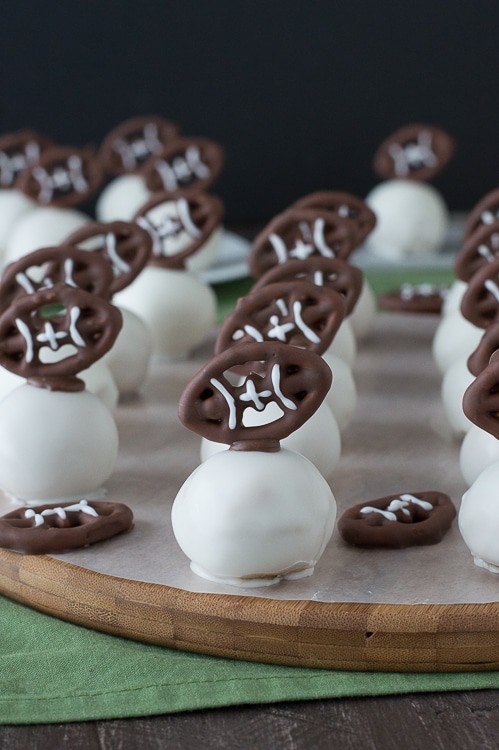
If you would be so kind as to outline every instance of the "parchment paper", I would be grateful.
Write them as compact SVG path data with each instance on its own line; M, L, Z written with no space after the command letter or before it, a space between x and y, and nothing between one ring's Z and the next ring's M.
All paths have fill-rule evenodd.
M335 532L313 576L297 581L286 581L270 587L247 589L212 584L190 572L189 562L175 543L170 521L170 509L178 488L199 462L199 438L185 429L176 418L176 403L188 380L211 355L212 342L208 342L189 362L154 364L141 398L119 406L116 416L120 434L120 450L116 471L107 486L109 499L128 503L135 513L134 531L98 545L60 556L65 561L115 576L164 584L192 591L268 597L276 599L311 599L330 602L417 603L489 602L498 600L499 577L475 566L455 524L440 544L394 551L362 550L347 545ZM374 332L368 340L360 343L354 371L359 397L355 419L343 433L342 455L338 466L329 480L338 504L338 516L348 506L393 493L411 492L438 489L448 493L458 507L465 485L458 466L459 444L452 439L440 401L440 377L431 359L431 340L438 321L436 317L398 314L379 314Z

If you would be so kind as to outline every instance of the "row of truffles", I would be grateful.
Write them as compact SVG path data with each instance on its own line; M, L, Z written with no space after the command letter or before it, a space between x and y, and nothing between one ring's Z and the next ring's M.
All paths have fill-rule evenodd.
M5 264L40 247L56 245L92 220L79 208L101 189L96 206L96 218L105 224L116 220L130 221L154 196L165 194L178 198L204 193L212 187L223 167L224 153L221 145L209 139L181 135L177 125L160 116L131 118L108 133L99 149L62 146L32 130L24 130L0 137L0 256ZM192 263L200 268L207 268L216 256L216 242L222 230L217 226L210 243L206 243L202 253ZM172 223L177 217L172 214Z
M499 245L499 190L495 189L484 196L473 209L465 225L463 241L455 261L456 280L451 288L443 308L442 318L433 339L433 356L442 376L442 396L444 407L453 435L462 442L459 457L461 473L470 488L463 497L459 518L461 533L472 554L476 564L494 572L499 572L499 506L495 492L499 458L497 417L499 409L494 400L498 388L497 353L499 346L499 259L497 252Z
M359 269L347 262L350 254L364 241L376 222L374 215L360 199L345 193L323 192L306 196L274 219L255 239L248 262L257 283L224 320L215 345L215 357L190 381L179 401L179 416L185 426L202 437L201 463L180 488L172 507L172 529L195 574L215 582L245 587L264 586L312 575L335 527L336 500L326 479L333 473L341 452L340 431L348 425L355 407L356 392L351 370L356 350L355 330L366 336L375 318L374 298ZM456 514L451 498L438 491L396 494L354 506L344 513L337 526L344 541L362 547L398 548L441 541Z
M348 425L355 409L356 391L351 369L356 354L356 340L350 321L364 288L364 315L357 318L361 332L366 335L375 313L374 300L360 270L346 261L350 253L362 243L375 224L375 216L361 200L347 193L325 192L308 195L273 219L253 242L248 267L258 281L223 322L216 341L214 358L191 380L180 399L179 416L184 425L201 436L201 463L183 484L172 505L172 525L177 542L190 561L193 573L212 581L247 587L260 586L311 575L333 533L336 517L336 501L326 478L332 473L340 458L341 446L340 430Z

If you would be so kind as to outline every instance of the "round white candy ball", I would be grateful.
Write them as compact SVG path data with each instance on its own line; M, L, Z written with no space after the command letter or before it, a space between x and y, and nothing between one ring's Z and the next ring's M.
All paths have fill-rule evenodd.
M173 530L179 545L190 560L194 572L208 579L243 586L271 584L281 577L298 577L311 574L332 534L336 513L336 503L330 488L321 475L309 461L296 453L282 449L275 453L234 451L228 450L213 456L195 470L182 486L175 499L172 509Z
M336 356L342 359L351 367L353 367L357 352L357 344L349 318L345 318L341 324L327 352Z
M117 220L130 221L138 210L148 201L152 194L148 189L142 177L136 174L126 174L117 177L108 184L102 191L96 204L96 217L101 222L112 222Z
M466 482L470 485L475 481L485 468L496 462L499 462L499 441L492 435L476 425L472 424L465 436L460 449L459 462L462 475Z
M398 179L383 182L374 188L366 198L366 202L375 213L377 218L377 223L367 240L367 245L376 255L392 260L400 260L418 256L435 254L441 248L448 226L449 220L448 211L443 199L436 189L427 183Z
M441 374L445 373L450 366L459 359L466 358L476 349L483 335L484 331L468 321L458 311L444 317L440 322L435 333L432 344L432 350L433 358Z
M475 564L498 574L499 572L499 463L494 463L484 470L469 489L463 496L458 518L459 528L462 536L473 556Z
M357 392L355 383L351 369L347 363L339 357L331 353L326 352L323 357L333 372L333 383L326 397L326 402L332 411L340 430L341 431L347 427L351 420L354 414L357 402Z
M102 360L109 369L113 380L118 390L120 397L126 397L137 394L146 379L152 354L152 336L149 326L136 314L125 308L120 308L123 320L123 326L113 346Z
M358 341L364 339L373 329L376 319L377 305L374 293L368 281L364 278L361 293L353 311L348 318L355 337Z
M185 358L191 350L203 341L215 323L216 313L216 296L211 288L186 271L180 271L147 266L132 284L115 296L115 302L127 308L143 319L150 328L153 342L153 349L156 354L168 359L178 359Z
M19 191L10 189L0 190L0 256L5 253L8 238L20 218L37 206L35 202L23 193Z
M467 368L466 359L457 359L446 371L443 378L441 392L444 409L453 433L456 438L462 438L467 432L471 428L472 424L463 412L462 403L464 393L470 384L474 381L475 377Z
M97 397L86 391L73 393L54 391L26 384L14 390L1 402L0 417L0 487L13 496L24 501L57 501L61 499L87 495L99 489L112 473L116 460L118 448L118 432L110 411Z
M74 209L51 207L37 207L21 217L9 235L7 242L5 256L5 262L10 263L40 248L58 245L62 242L72 233L89 222L90 218L81 212Z

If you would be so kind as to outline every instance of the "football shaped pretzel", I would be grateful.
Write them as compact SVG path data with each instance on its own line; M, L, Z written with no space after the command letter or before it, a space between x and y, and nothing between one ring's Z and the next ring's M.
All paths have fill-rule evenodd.
M110 265L102 258L71 246L56 246L41 249L24 256L7 266L2 275L0 285L0 311L5 310L17 297L61 284L65 284L105 298L109 297L109 290L113 276Z
M485 331L476 349L469 357L467 361L467 365L468 369L473 375L478 376L488 365L493 355L499 348L499 321L491 324Z
M374 157L373 168L377 175L384 179L407 179L419 181L429 180L438 174L446 165L452 157L455 147L455 141L450 135L440 128L427 124L416 123L402 127L394 133L381 144Z
M87 199L98 189L103 177L100 162L92 150L66 147L54 147L46 150L42 153L38 162L28 167L20 173L15 186L42 206L48 205L60 207L70 207L83 202Z
M108 134L104 140L99 151L99 156L106 171L112 174L121 174L134 172L139 169L152 157L159 155L167 145L172 142L179 132L179 126L161 116L141 116L129 119L121 123Z
M487 328L497 319L499 310L499 258L479 269L470 280L468 287L461 300L461 312L465 318L479 328Z
M488 365L478 374L476 378L469 386L465 392L463 399L463 411L470 421L499 440L499 358L494 354Z
M281 265L293 259L303 260L315 256L346 259L355 246L354 232L349 221L323 209L301 208L291 208L274 218L254 240L248 261L251 274L257 279L275 265Z
M359 246L374 228L376 224L376 215L362 199L350 193L337 191L319 191L305 196L296 201L293 206L297 208L311 208L328 210L342 218L348 219L351 223L355 233L355 247Z
M230 444L233 449L279 451L279 441L301 426L316 410L329 390L332 380L331 370L321 357L313 352L280 343L263 342L252 344L239 344L226 350L214 358L196 375L183 392L179 404L179 417L185 426L210 440ZM280 417L268 423L255 426L244 426L244 414L247 408L263 412L269 404L276 404L282 413ZM230 377L230 371L243 368L247 374L234 385Z
M11 188L14 184L18 176L23 170L39 161L42 152L48 148L54 145L53 141L31 130L23 130L0 137L0 188Z
M150 159L144 166L142 172L148 189L152 192L175 192L179 190L185 190L192 193L205 190L213 184L222 170L224 159L224 152L222 146L216 142L205 138L184 138L176 138L169 146L164 148L161 154Z
M491 224L499 219L499 188L496 188L485 195L475 206L472 210L464 226L464 237L467 238L477 230L481 226Z
M150 258L152 247L152 240L150 234L134 222L115 221L108 223L93 222L85 225L73 233L65 240L65 244L81 247L88 254L102 258L112 267L112 278L109 288L110 297L130 284L142 270Z
M492 262L499 257L499 220L495 220L489 224L478 226L472 234L468 235L462 247L456 256L454 266L456 274L462 281L468 282L478 270L488 263Z
M192 195L183 192L171 193L162 192L153 196L135 215L134 220L144 230L148 232L152 239L152 252L149 263L161 267L179 269L184 268L186 259L197 251L207 240L220 224L223 216L223 204L217 197L202 192Z
M320 287L324 286L341 294L345 307L345 315L349 315L353 310L361 293L363 281L363 274L360 269L347 263L339 258L324 258L318 255L304 260L291 260L281 265L274 266L258 279L253 288L253 292L270 283L293 281L307 281Z
M329 289L303 281L270 284L252 292L238 301L236 308L224 321L215 345L215 353L221 352L237 343L244 343L268 341L278 341L322 354L327 349L334 337L344 317L344 305L340 294Z
M118 334L122 324L121 312L103 299L79 289L64 284L19 297L0 315L0 365L35 384L54 390L82 390L84 382L75 377L77 373L87 368L110 349ZM47 358L47 349L56 352L67 345L71 348L64 358L54 361L53 357Z

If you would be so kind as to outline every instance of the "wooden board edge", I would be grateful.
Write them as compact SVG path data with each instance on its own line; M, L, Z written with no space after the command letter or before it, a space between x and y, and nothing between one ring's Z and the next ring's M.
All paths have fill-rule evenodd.
M223 657L296 666L363 671L443 672L499 670L499 603L397 605L347 602L333 603L299 600L278 600L247 596L194 593L154 583L133 581L95 572L48 556L28 556L0 549L0 592L15 600L63 620L111 634L157 645Z

